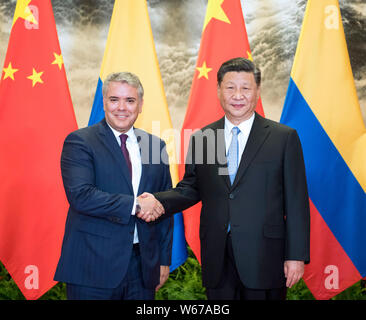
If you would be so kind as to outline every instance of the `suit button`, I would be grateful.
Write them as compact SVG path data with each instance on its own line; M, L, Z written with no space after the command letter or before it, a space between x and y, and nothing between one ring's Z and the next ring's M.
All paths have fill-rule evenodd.
M229 195L229 199L234 199L234 194L230 193Z

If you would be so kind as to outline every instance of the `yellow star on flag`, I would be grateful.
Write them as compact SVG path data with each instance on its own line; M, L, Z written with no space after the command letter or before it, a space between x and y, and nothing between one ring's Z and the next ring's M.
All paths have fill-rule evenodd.
M14 77L14 73L18 71L18 69L14 69L11 64L11 63L10 61L8 67L3 69L3 70L5 73L3 79L4 80L8 78L12 78L10 79L15 80Z
M253 58L251 52L249 51L247 51L247 54L248 58L247 59L251 60L253 63Z
M32 0L18 0L16 6L13 22L13 26L19 18L21 18L34 24L38 24L38 23L29 7L29 5Z
M206 27L209 22L214 18L216 19L230 24L231 23L221 6L223 4L224 0L208 0L206 17L205 18L203 30L205 30Z
M202 78L200 77L206 77L204 78L208 79L208 71L209 73L212 69L213 68L208 68L206 64L206 61L204 61L202 65L202 67L198 67L196 68L199 72L198 79Z
M44 72L37 72L33 67L33 73L32 75L27 77L27 79L33 80L32 81L32 85L33 87L38 83L42 83L43 85L43 79L42 81L41 77L43 73Z
M59 55L55 53L54 54L55 60L51 63L53 64L57 64L60 70L61 70L63 63L63 58L61 54Z

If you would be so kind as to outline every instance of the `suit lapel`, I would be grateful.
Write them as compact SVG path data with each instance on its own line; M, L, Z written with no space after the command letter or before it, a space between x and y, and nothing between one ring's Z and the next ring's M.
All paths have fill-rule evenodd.
M225 143L225 134L224 130L225 122L224 117L217 121L214 125L213 129L215 130L216 142L215 140L216 146L212 146L212 142L209 138L211 144L207 150L215 150L217 147L216 158L216 163L218 175L222 178L229 189L231 188L231 183L229 177L227 163Z
M130 190L133 194L133 188L130 173L120 147L112 131L107 124L105 118L99 123L101 124L99 134L101 136L105 146L111 153L113 157L116 161L124 179Z
M147 133L137 128L134 128L135 133L139 146L141 158L141 175L138 192L137 194L140 195L145 189L145 181L147 176L148 176L147 172L149 169L150 158L151 152L151 147L150 138L147 134ZM145 156L141 151L142 150L150 150L149 154ZM149 160L144 158L149 157Z
M239 166L232 188L235 188L238 183L245 173L251 163L262 146L264 142L268 136L270 132L268 129L268 125L261 116L256 113L252 128L250 133L248 139L244 152L243 152Z

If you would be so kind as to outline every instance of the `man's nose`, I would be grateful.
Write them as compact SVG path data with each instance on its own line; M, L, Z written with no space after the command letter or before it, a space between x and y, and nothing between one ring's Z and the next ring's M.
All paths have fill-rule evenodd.
M239 100L244 98L244 96L243 92L239 89L235 90L233 97L235 97L233 98Z
M126 103L123 101L119 101L117 108L118 110L122 111L126 109Z

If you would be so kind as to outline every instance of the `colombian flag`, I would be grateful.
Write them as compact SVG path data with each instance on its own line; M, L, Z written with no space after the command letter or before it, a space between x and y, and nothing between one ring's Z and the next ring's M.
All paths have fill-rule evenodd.
M160 137L166 142L170 165L173 187L178 181L178 172L176 156L175 137L165 95L155 48L148 12L146 0L116 0L114 6L105 51L91 115L89 121L89 126L104 118L102 91L103 80L112 72L127 71L136 74L140 79L144 88L144 103L143 110L136 121L135 126ZM187 260L187 252L182 215L182 213L174 214L174 225L171 272Z
M311 262L305 269L304 280L316 299L328 299L345 289L366 275L366 231L366 131L357 97L343 29L338 0L309 0L307 6L292 70L291 77L283 111L281 121L297 130L303 147L311 206Z

